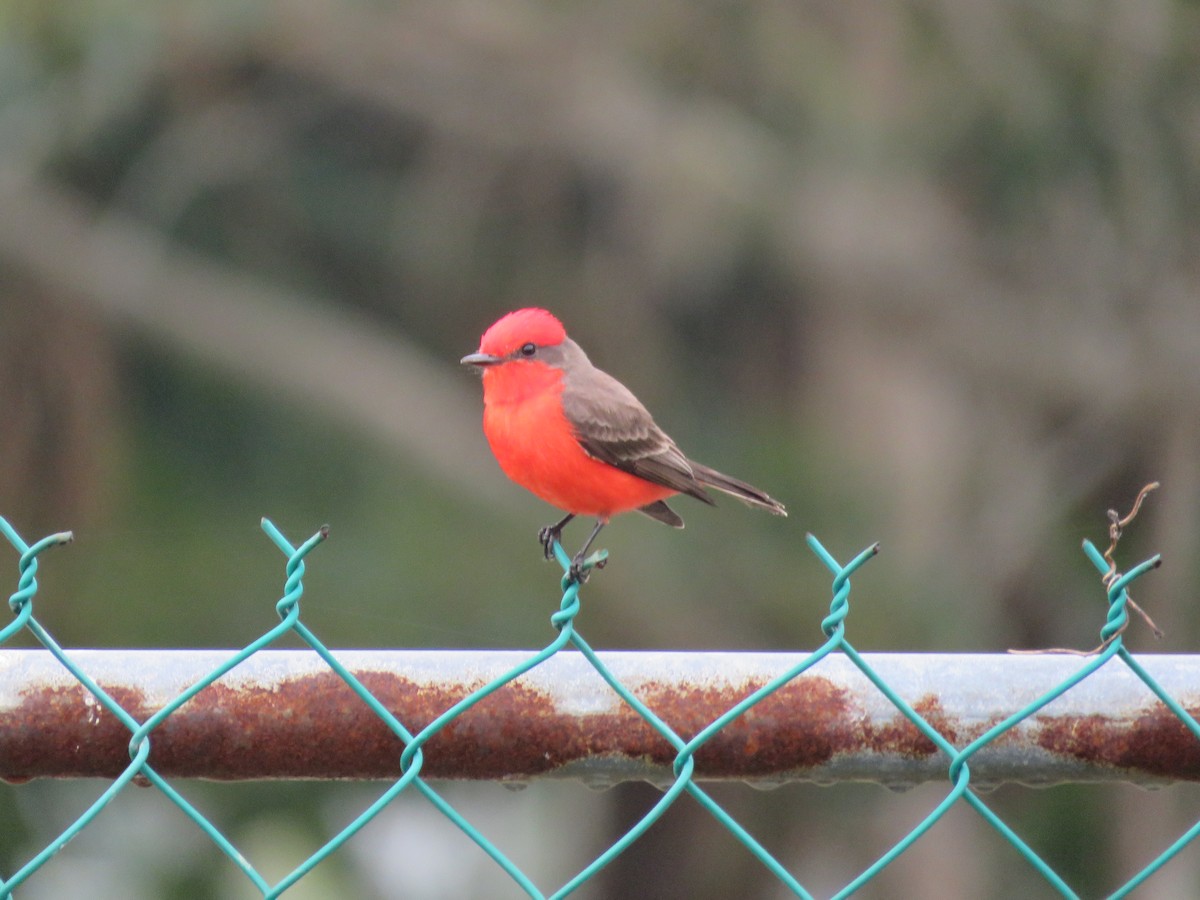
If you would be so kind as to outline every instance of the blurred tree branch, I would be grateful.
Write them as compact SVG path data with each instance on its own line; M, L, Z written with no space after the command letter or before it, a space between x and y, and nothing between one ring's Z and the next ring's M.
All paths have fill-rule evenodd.
M116 328L140 331L240 377L267 393L306 407L316 407L403 450L458 491L500 503L505 487L486 451L479 428L479 402L473 382L459 371L455 360L436 361L397 334L382 334L378 327L354 315L237 274L164 241L160 234L113 210L105 212L69 191L9 171L0 174L0 205L10 213L0 218L0 256L18 261L50 289L102 311Z

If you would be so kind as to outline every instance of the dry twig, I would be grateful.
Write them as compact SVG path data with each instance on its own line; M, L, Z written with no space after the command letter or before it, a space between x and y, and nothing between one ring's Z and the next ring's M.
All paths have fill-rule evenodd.
M1109 569L1101 578L1106 589L1110 589L1121 576L1114 559L1114 554L1124 530L1136 517L1146 496L1161 486L1156 480L1144 486L1139 492L1129 513L1122 518L1116 510L1108 509L1110 544L1102 556L1109 563ZM1114 640L1124 632L1128 625L1128 619L1122 626L1095 648L1084 651L1071 648L1052 648L1037 650L1008 650L1011 654L1030 654L1053 653L1089 656L1102 652ZM1125 603L1138 614L1152 630L1157 640L1161 639L1165 634L1132 598L1127 589L1125 595Z

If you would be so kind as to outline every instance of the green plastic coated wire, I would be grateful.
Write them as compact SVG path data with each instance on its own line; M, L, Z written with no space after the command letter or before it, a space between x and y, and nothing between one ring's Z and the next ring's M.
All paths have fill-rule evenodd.
M1128 586L1159 563L1156 555L1120 575L1109 576L1110 564L1090 542L1083 542L1085 555L1107 579L1108 615L1101 630L1102 648L1071 676L961 748L954 745L876 673L845 636L852 575L878 553L878 545L867 547L843 565L810 534L807 545L833 576L829 613L820 624L825 641L791 668L752 692L690 737L684 737L620 681L576 629L582 584L570 578L570 559L557 542L552 550L563 571L560 605L550 618L555 637L518 665L457 701L415 734L392 714L337 658L300 619L306 557L330 535L326 526L296 546L265 518L261 528L286 558L283 594L275 606L281 621L139 723L74 663L34 616L38 561L44 550L71 541L70 532L57 533L29 545L0 517L0 531L19 554L17 589L8 600L15 619L0 631L0 645L22 631L29 631L107 711L129 730L129 764L85 812L7 879L0 879L0 900L8 897L105 810L109 803L136 778L156 788L199 828L265 898L277 898L320 864L405 791L422 796L470 839L530 898L563 898L580 888L633 844L686 794L708 812L796 897L813 897L793 874L696 782L696 754L726 727L836 652L850 660L892 705L944 756L950 789L944 798L893 846L833 895L838 898L853 895L916 842L957 803L974 808L1061 897L1078 895L971 787L970 758L1116 658L1126 665L1200 741L1200 724L1123 648L1122 633L1127 621ZM396 779L374 802L279 881L271 884L222 832L151 766L153 734L175 711L255 654L289 633L301 638L397 736ZM672 781L655 804L629 829L558 889L543 894L534 880L422 778L426 748L432 738L477 704L568 647L578 650L617 696L673 748ZM1200 834L1199 821L1111 896L1126 897ZM603 549L584 560L584 578L608 559Z

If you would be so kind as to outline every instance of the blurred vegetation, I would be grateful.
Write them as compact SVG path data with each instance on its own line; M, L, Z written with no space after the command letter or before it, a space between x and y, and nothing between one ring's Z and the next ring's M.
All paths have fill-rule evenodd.
M1169 634L1160 646L1135 624L1127 639L1135 649L1192 650L1200 634L1193 594L1200 499L1200 78L1200 8L1184 1L1105 5L923 0L865 7L827 2L546 4L533 2L44 4L9 0L0 12L0 508L27 538L71 527L78 541L42 566L38 615L67 646L241 646L272 625L284 562L256 528L266 514L297 540L329 521L333 536L309 565L304 619L332 646L537 646L548 640L558 581L533 540L553 512L503 480L480 435L478 385L455 364L502 311L535 303L555 310L595 361L631 386L690 455L765 487L792 511L784 522L724 502L717 511L679 504L689 528L681 535L634 516L604 532L614 563L589 585L580 629L599 647L796 649L815 646L828 596L824 571L802 548L805 530L845 557L878 538L885 553L856 579L849 633L860 650L976 650L1094 644L1103 616L1100 585L1077 545L1104 537L1106 508L1126 509L1143 482L1163 482L1120 548L1126 562L1160 550L1167 560L1138 596ZM1179 791L1138 795L1139 826L1077 788L1023 794L1014 817L1066 823L1041 836L1050 858L1092 846L1097 892L1171 841L1195 818ZM864 816L880 822L871 860L918 814L883 792L795 790L785 807L770 793L739 809L752 831L824 852L823 873L851 872ZM765 874L733 848L664 880L656 896L773 896ZM631 896L679 835L710 827L681 810L605 874L592 896ZM143 896L220 894L203 865L146 875ZM1001 897L1029 891L985 834L972 870ZM929 837L897 868L914 880L963 865ZM637 786L610 792L601 821L621 822L648 804ZM1194 860L1155 877L1171 897L1200 891ZM14 823L38 804L0 794L0 818ZM919 883L892 876L881 896L920 896ZM803 877L817 850L779 850ZM343 891L390 893L349 872ZM28 849L7 842L0 863L9 872Z

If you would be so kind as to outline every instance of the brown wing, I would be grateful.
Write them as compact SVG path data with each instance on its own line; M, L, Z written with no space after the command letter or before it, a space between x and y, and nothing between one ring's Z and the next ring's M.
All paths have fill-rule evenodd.
M651 482L691 496L710 504L712 499L696 479L691 464L670 438L655 424L648 411L626 387L606 373L594 367L580 348L568 339L553 349L560 353L565 374L562 400L565 414L582 448L592 457Z

